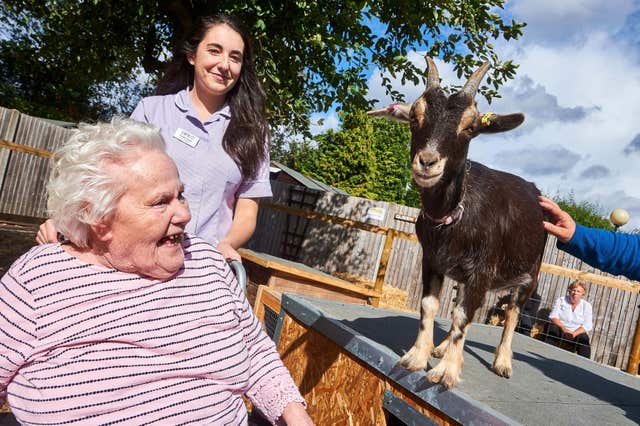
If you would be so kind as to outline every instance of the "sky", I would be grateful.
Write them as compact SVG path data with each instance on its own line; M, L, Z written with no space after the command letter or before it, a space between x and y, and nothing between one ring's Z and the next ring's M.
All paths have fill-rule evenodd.
M480 111L504 114L519 112L525 113L525 121L518 129L505 133L479 136L471 142L469 157L490 167L516 174L536 184L544 194L552 196L573 196L576 201L594 203L604 216L616 208L623 208L629 212L631 221L621 229L629 232L640 227L640 0L512 0L506 2L503 14L527 23L522 37L514 41L498 41L494 44L501 60L512 60L520 65L515 78L500 88L501 97L488 105L482 96L477 96ZM381 72L373 69L369 83L369 98L379 100L375 107L383 107L392 102L381 87ZM401 84L398 77L395 87L410 101L416 100L424 88ZM443 83L458 83L451 65L435 60ZM315 132L338 127L339 121L334 113L324 116L324 125ZM426 68L423 52L412 52L408 57L422 68Z

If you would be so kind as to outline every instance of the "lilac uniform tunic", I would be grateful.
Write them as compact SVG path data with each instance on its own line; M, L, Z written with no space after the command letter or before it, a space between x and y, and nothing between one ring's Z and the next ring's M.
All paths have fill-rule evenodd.
M192 218L186 229L215 245L228 233L232 223L235 205L237 198L260 198L272 196L269 179L269 157L263 160L256 178L251 180L243 178L239 168L222 147L222 139L230 120L231 114L230 107L226 105L203 122L198 117L197 113L190 100L187 88L175 94L149 97L142 99L131 115L132 119L149 123L159 127L167 146L167 153L175 161L182 181L185 185L185 195L191 210Z

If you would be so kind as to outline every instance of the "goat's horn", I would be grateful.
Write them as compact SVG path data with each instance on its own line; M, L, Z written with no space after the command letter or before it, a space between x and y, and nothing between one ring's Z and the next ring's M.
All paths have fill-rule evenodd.
M488 70L490 66L490 62L487 61L476 70L471 76L467 82L461 90L461 93L465 93L470 95L475 96L478 90L480 83L484 77Z
M439 87L440 81L438 71L434 61L428 56L426 59L428 65L427 80L426 90L425 91L431 88Z

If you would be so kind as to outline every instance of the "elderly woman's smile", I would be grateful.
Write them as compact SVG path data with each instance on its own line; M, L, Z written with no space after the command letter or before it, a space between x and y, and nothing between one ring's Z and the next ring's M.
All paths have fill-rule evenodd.
M111 176L120 181L126 189L116 204L116 211L111 220L93 227L101 254L96 260L102 265L122 271L134 273L158 279L170 278L178 272L184 263L184 255L182 245L185 226L191 218L187 203L182 194L183 188L173 161L162 151L154 149L145 149L131 162L109 166Z

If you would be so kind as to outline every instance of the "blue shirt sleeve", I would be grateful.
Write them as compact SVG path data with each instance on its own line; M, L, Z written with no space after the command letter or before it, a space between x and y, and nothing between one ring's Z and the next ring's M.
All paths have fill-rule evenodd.
M584 227L576 224L576 230L570 241L565 244L558 242L557 247L566 252L603 271L616 275L623 275L633 280L640 280L640 235L634 235Z

